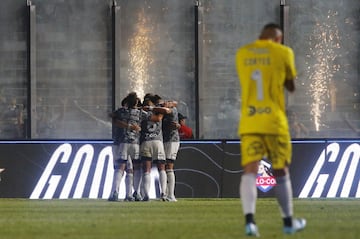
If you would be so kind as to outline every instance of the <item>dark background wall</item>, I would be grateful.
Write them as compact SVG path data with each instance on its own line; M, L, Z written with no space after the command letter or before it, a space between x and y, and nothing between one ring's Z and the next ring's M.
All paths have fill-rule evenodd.
M111 9L108 2L103 0L81 1L65 1L52 0L48 1L32 1L36 8L36 56L37 88L34 90L37 96L37 102L33 102L37 108L37 128L36 137L45 138L90 138L96 136L96 138L104 138L109 137L110 129L106 113L111 110L111 79L112 66Z
M26 91L27 83L27 74L28 70L27 65L27 10L25 6L25 1L17 0L14 1L6 0L1 2L0 13L0 115L1 113L0 130L1 138L5 138L24 137L24 131L19 132L16 120L16 112L7 106L12 106L12 100L16 104L23 105L27 105L27 95Z
M195 0L180 1L176 0L167 1L157 0L115 1L118 7L117 22L113 21L113 0L33 0L35 22L30 26L26 0L2 0L0 11L0 139L24 138L47 139L111 139L111 124L107 115L129 91L137 91L140 96L147 92L158 93L166 99L173 99L179 101L179 111L188 116L188 123L202 139L236 139L240 102L240 89L234 66L234 53L239 46L257 38L261 27L268 22L280 22L281 3L287 3L290 12L286 19L288 39L286 43L294 48L299 75L296 94L288 96L288 108L297 113L298 119L308 129L308 133L292 137L313 138L357 138L360 127L359 114L359 74L360 2L351 0L314 1L310 0L289 1L241 0L218 0L198 1L198 22L195 18ZM30 48L35 59L31 68L28 60ZM29 47L29 32L36 35L34 40ZM29 83L29 72L36 73ZM113 39L113 29L120 35Z

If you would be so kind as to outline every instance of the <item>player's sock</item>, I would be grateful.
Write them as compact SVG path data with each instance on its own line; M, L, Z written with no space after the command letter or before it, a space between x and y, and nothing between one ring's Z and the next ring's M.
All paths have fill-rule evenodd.
M142 178L142 171L139 169L135 170L134 171L133 178L134 190L139 193L140 193L140 186Z
M292 189L291 182L289 174L286 175L282 177L277 177L276 180L277 185L275 187L275 191L276 197L280 207L282 216L284 220L284 224L285 226L289 226L291 227L293 211L293 202Z
M127 173L125 178L126 190L126 197L130 197L128 198L132 197L133 181L133 173Z
M175 175L173 170L171 169L170 169L166 171L167 173L167 196L170 198L175 198L174 192L175 188Z
M292 227L292 217L287 217L283 218L283 223L285 227Z
M256 175L251 173L247 173L249 174L243 174L241 178L240 187L240 195L242 203L243 212L245 216L245 220L252 220L250 221L246 221L246 223L251 223L249 222L255 223L253 215L255 214L256 206L257 193L256 182ZM253 216L248 216L251 215Z
M167 185L167 176L165 170L160 170L159 173L159 179L160 183L161 191L163 194L164 195L166 195L167 191L166 193Z
M255 225L254 214L250 213L245 215L245 220L246 224L250 223L254 223Z
M124 173L125 172L119 169L115 169L114 173L113 188L116 193L119 193L119 190L120 184Z
M143 175L143 189L144 197L149 197L150 186L151 182L151 177L149 172L145 172Z

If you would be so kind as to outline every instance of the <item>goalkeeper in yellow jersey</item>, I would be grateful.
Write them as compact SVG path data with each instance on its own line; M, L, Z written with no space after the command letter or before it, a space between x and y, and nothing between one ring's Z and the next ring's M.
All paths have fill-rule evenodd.
M272 162L273 174L276 178L275 192L280 207L284 225L284 233L292 234L304 228L306 224L305 219L293 219L293 199L291 182L288 167L291 161L292 148L285 108L284 88L291 92L295 90L294 80L296 76L296 71L292 49L281 44L283 35L279 25L271 23L264 26L258 39L253 42L243 46L237 50L235 59L236 69L240 80L241 92L241 114L239 124L238 133L241 139L241 164L244 170L240 184L240 194L245 220L245 233L250 236L259 236L258 228L255 222L254 216L256 207L257 192L256 179L260 160L265 157Z

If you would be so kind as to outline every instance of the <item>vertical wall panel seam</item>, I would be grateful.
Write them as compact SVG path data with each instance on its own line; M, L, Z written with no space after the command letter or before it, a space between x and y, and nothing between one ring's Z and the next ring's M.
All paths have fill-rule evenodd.
M200 108L199 101L200 101L199 94L200 96L199 87L199 25L198 27L199 21L199 0L195 2L194 10L195 18L194 17L195 23L194 21L195 31L195 57L194 55L195 61L194 71L195 85L195 95L196 99L195 104L195 120L196 124L195 131L195 138L199 139L199 129L200 115L199 106Z
M117 5L116 1L113 2L112 11L112 50L113 54L112 55L113 59L112 60L112 74L113 78L112 91L112 99L113 103L112 104L113 110L119 107L120 107L121 96L120 95L120 80L121 82L120 75L120 43L121 37L120 12L121 7Z
M27 119L28 117L28 122L26 127L28 127L28 137L32 138L36 138L36 134L37 130L36 125L36 113L37 115L36 108L36 100L37 96L36 91L36 75L37 77L36 70L36 32L36 7L29 2L28 3L28 11L29 15L28 24L28 79L28 86L27 90L28 94L28 105L27 110L28 114Z
M283 31L283 44L288 45L289 43L289 6L287 5L285 0L281 0L280 3L280 24ZM286 103L288 106L289 102L288 100L289 98L289 94L286 90Z

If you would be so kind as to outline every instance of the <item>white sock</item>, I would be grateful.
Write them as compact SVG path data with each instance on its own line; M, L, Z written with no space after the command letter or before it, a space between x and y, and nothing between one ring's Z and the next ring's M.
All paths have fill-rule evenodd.
M139 168L139 170L134 170L133 181L134 190L135 190L139 195L141 190L140 188L142 177L142 172Z
M150 186L151 182L151 177L149 172L145 172L143 175L142 181L143 183L143 191L144 197L149 197Z
M173 170L169 170L165 171L167 172L167 194L169 198L173 198L175 197L174 193L175 187L175 175Z
M293 199L291 181L289 174L286 175L282 177L277 177L276 180L277 185L275 187L275 193L281 210L280 211L283 218L290 217L293 215Z
M133 173L127 173L125 178L126 190L126 195L127 197L131 197L132 196L133 184Z
M166 193L167 185L167 176L165 170L160 170L159 173L160 188L162 193L165 195L166 195L167 191Z
M119 169L115 169L114 174L113 184L113 188L115 192L119 193L119 190L120 184L124 173L125 172Z
M243 211L244 215L251 213L251 214L255 214L256 208L257 192L256 183L256 179L257 175L255 174L249 173L247 174L243 174L241 178L240 187L240 196L241 198Z

